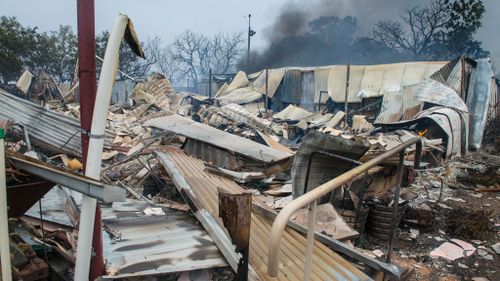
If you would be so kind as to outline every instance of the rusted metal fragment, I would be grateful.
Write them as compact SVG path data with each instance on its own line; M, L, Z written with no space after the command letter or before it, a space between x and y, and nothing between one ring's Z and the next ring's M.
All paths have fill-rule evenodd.
M245 281L248 280L249 250L250 229L251 223L252 197L252 193L232 194L223 192L219 192L219 215L228 231L233 242L236 246L236 251L242 254L242 256L238 264L237 276L237 280Z

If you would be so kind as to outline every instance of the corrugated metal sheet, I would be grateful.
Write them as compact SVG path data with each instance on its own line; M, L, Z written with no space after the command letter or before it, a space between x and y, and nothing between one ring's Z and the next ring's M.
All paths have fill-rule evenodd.
M460 155L467 146L468 140L468 132L469 122L467 114L462 114L458 111L454 109L440 106L435 106L428 109L418 112L412 120L400 121L387 124L379 124L382 125L389 125L393 128L399 126L407 126L420 123L425 119L430 119L444 132L446 144L446 156L452 158ZM432 129L428 127L427 129Z
M314 115L315 114L299 107L292 105L287 106L285 109L274 115L273 114L273 118L283 120L301 120L310 116Z
M260 280L303 280L304 256L306 245L306 240L301 234L287 227L282 238L282 245L280 251L280 271L277 278L272 278L267 275L267 265L268 239L272 222L258 213L252 212L250 240L250 265L255 271ZM194 198L200 205L211 213L214 217L218 218L218 194L219 190L229 193L240 193L245 190L233 181L204 171L204 165L202 161L188 156L181 150L173 148L166 148L164 152L156 152L171 177L178 181L186 182L191 187ZM369 277L320 242L315 240L311 280L371 280ZM180 173L172 173L169 169L170 164ZM253 198L254 204L265 205ZM165 166L165 162L170 163Z
M217 114L221 114L232 120L237 123L244 124L249 127L254 128L263 132L270 134L274 132L272 128L273 123L268 120L260 118L256 116L248 111L243 107L237 104L229 104L217 109Z
M111 104L114 104L125 105L129 103L129 97L134 89L135 85L136 87L136 82L132 80L126 79L128 80L119 80L114 82L112 92L111 100Z
M438 107L434 107L427 110L422 111L415 116L415 120L426 118L432 119L437 124L440 126L447 136L447 141L446 156L451 158L462 155L462 148L467 148L468 121L458 112L450 108Z
M282 85L279 90L276 96L274 97L273 102L278 102L288 104L300 104L302 96L301 77L301 69L287 69L283 78Z
M240 170L245 167L245 163L249 163L253 159L244 159L248 161L244 161L234 154L229 152L226 150L204 142L197 140L188 138L184 143L182 147L187 154L202 159L207 162L212 163L217 166L227 169L236 171Z
M181 135L203 142L213 145L217 147L237 153L258 161L272 162L290 157L291 155L282 151L276 150L248 139L237 136L194 121L177 115L172 115L170 116L165 116L148 120L145 125Z
M447 62L410 62L402 63L364 66L360 65L351 65L349 71L349 85L348 102L361 102L361 96L370 97L382 96L386 92L400 91L404 86L416 84L428 77L445 65ZM345 97L347 74L347 66L333 66L330 71L328 81L329 94L335 102L345 102Z
M491 87L492 83L491 83L494 76L492 70L491 62L489 58L485 59L481 59L477 60L477 67L473 70L471 75L467 97L467 106L472 114L470 121L470 146L475 149L480 149L486 122L489 103L491 94L495 92Z
M390 123L395 122L400 120L404 111L403 110L403 94L400 92L388 92L384 94L383 99L381 106L380 113L377 117L374 123Z
M268 69L268 94L270 98L273 98L275 94L277 89L281 82L285 74L285 68L279 68L277 69ZM250 82L250 87L261 93L264 94L266 93L266 70L263 70L256 74L256 78Z
M314 100L316 104L322 104L326 103L327 99L329 98L328 94L322 94L321 97L321 101L320 98L320 92L323 91L328 92L328 80L330 69L328 68L318 68L314 70L314 79L315 85Z
M147 80L139 83L135 87L129 97L135 100L143 100L149 104L153 104L157 107L164 110L170 110L170 105L167 96L175 93L175 92L169 80L165 77L159 74L156 74L149 76Z
M103 222L105 226L114 236L104 231L104 256L106 260L107 279L161 274L166 273L227 266L226 262L208 234L191 214L186 213L162 207L165 215L153 216L148 216L143 213L144 209L150 206L144 202L131 200L121 204L114 204L112 208L103 208Z
M415 91L414 100L418 102L429 102L435 104L449 107L457 109L464 112L468 112L467 106L457 93L449 87L437 81L430 78L426 78L418 86Z
M249 87L242 87L244 88L240 88L236 89L225 95L217 98L223 104L229 104L233 103L242 105L243 104L253 103L258 101L262 99L263 98L263 94Z
M313 111L315 110L315 105L316 101L315 96L315 80L314 71L309 70L311 71L302 71L301 74L301 96L299 104L304 108L308 110Z
M20 123L27 128L30 137L41 142L48 147L72 155L81 156L81 140L80 136L81 130L79 120L75 118L66 116L44 108L27 100L16 97L0 89L0 118L11 120L16 123ZM112 131L107 131L104 142L105 148L110 148L114 137Z
M444 84L448 86L452 89L459 94L461 93L462 79L462 70L463 68L462 63L462 59L459 57L451 61L438 71L433 74L431 78Z
M414 85L408 86L403 87L402 96L402 106L403 114L401 120L411 120L417 113L421 111L422 106L420 102L415 100L415 93L418 86L418 84Z
M226 92L220 92L218 97L221 97L235 90L240 88L245 87L248 85L249 81L244 71L239 71L238 72L231 83L229 85L225 91Z

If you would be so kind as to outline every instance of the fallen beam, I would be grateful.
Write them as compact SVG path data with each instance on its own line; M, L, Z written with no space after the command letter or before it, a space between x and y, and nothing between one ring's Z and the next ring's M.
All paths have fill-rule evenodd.
M126 196L126 190L120 187L105 184L99 181L77 174L68 171L46 163L37 159L20 154L8 151L6 151L6 156L13 165L18 169L23 170L53 183L61 185L106 203L124 201Z

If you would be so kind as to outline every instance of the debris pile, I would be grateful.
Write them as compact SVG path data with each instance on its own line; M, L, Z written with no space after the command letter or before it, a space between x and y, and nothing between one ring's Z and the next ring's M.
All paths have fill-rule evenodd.
M412 145L382 162L378 162L343 185L319 199L317 208L305 208L295 213L285 228L278 257L280 264L277 280L302 279L309 221L316 222L311 265L313 279L334 279L344 273L366 281L380 273L399 279L412 274L416 280L436 279L458 269L467 276L453 272L457 276L499 278L498 255L500 168L500 158L480 152L469 153L469 148L480 148L486 119L476 118L489 113L490 99L481 107L476 104L487 94L473 87L460 87L463 70L479 77L474 65L487 65L489 61L466 59L447 63L427 62L374 66L335 66L310 69L285 68L269 70L249 75L239 71L231 83L220 86L214 99L187 93L176 93L167 78L156 74L137 84L129 96L130 104L112 104L107 120L101 179L104 184L119 187L128 193L127 201L101 205L107 278L128 278L212 268L230 268L236 277L245 266L251 278L267 280L268 243L274 219L290 202L345 173L396 149L418 137L422 145ZM28 154L59 168L81 174L81 148L78 103L61 96L42 106L39 99L17 97L0 90L0 118L10 121L7 144L13 155ZM68 263L65 274L71 275L75 257L81 196L58 183L37 205L38 198L18 215L19 223L35 239L31 245L57 252ZM11 165L8 174L12 187L37 180ZM228 208L240 194L249 194L249 207ZM252 226L234 230L235 214ZM25 72L17 87L28 93L27 76ZM312 84L301 83L315 72L319 73Z

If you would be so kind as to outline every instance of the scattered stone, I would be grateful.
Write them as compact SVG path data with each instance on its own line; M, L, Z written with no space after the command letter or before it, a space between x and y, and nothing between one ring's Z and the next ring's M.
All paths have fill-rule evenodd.
M457 245L453 244L449 242L446 242L442 244L437 248L431 251L430 256L436 258L440 257L450 261L453 261L460 258L464 257L463 253L463 249Z
M383 256L384 256L384 254L381 250L377 249L372 251L375 256L379 257L379 258Z
M458 265L461 269L462 268L468 269L469 267L464 264L459 262Z
M432 180L430 182L431 186L435 188L439 188L441 187L441 183L440 181Z
M417 238L419 235L419 230L417 229L410 229L410 237L413 238Z
M450 241L454 243L447 242L443 243L437 248L431 251L430 256L433 257L440 257L452 261L466 256L470 256L477 250L472 245L464 241L457 239L451 239Z
M457 202L465 203L466 202L465 200L461 198L449 197L450 198L446 198L445 201L449 201L449 200Z
M453 208L443 203L438 203L438 206L444 209L453 209Z
M491 246L493 250L494 250L497 255L500 255L500 242L497 243Z

